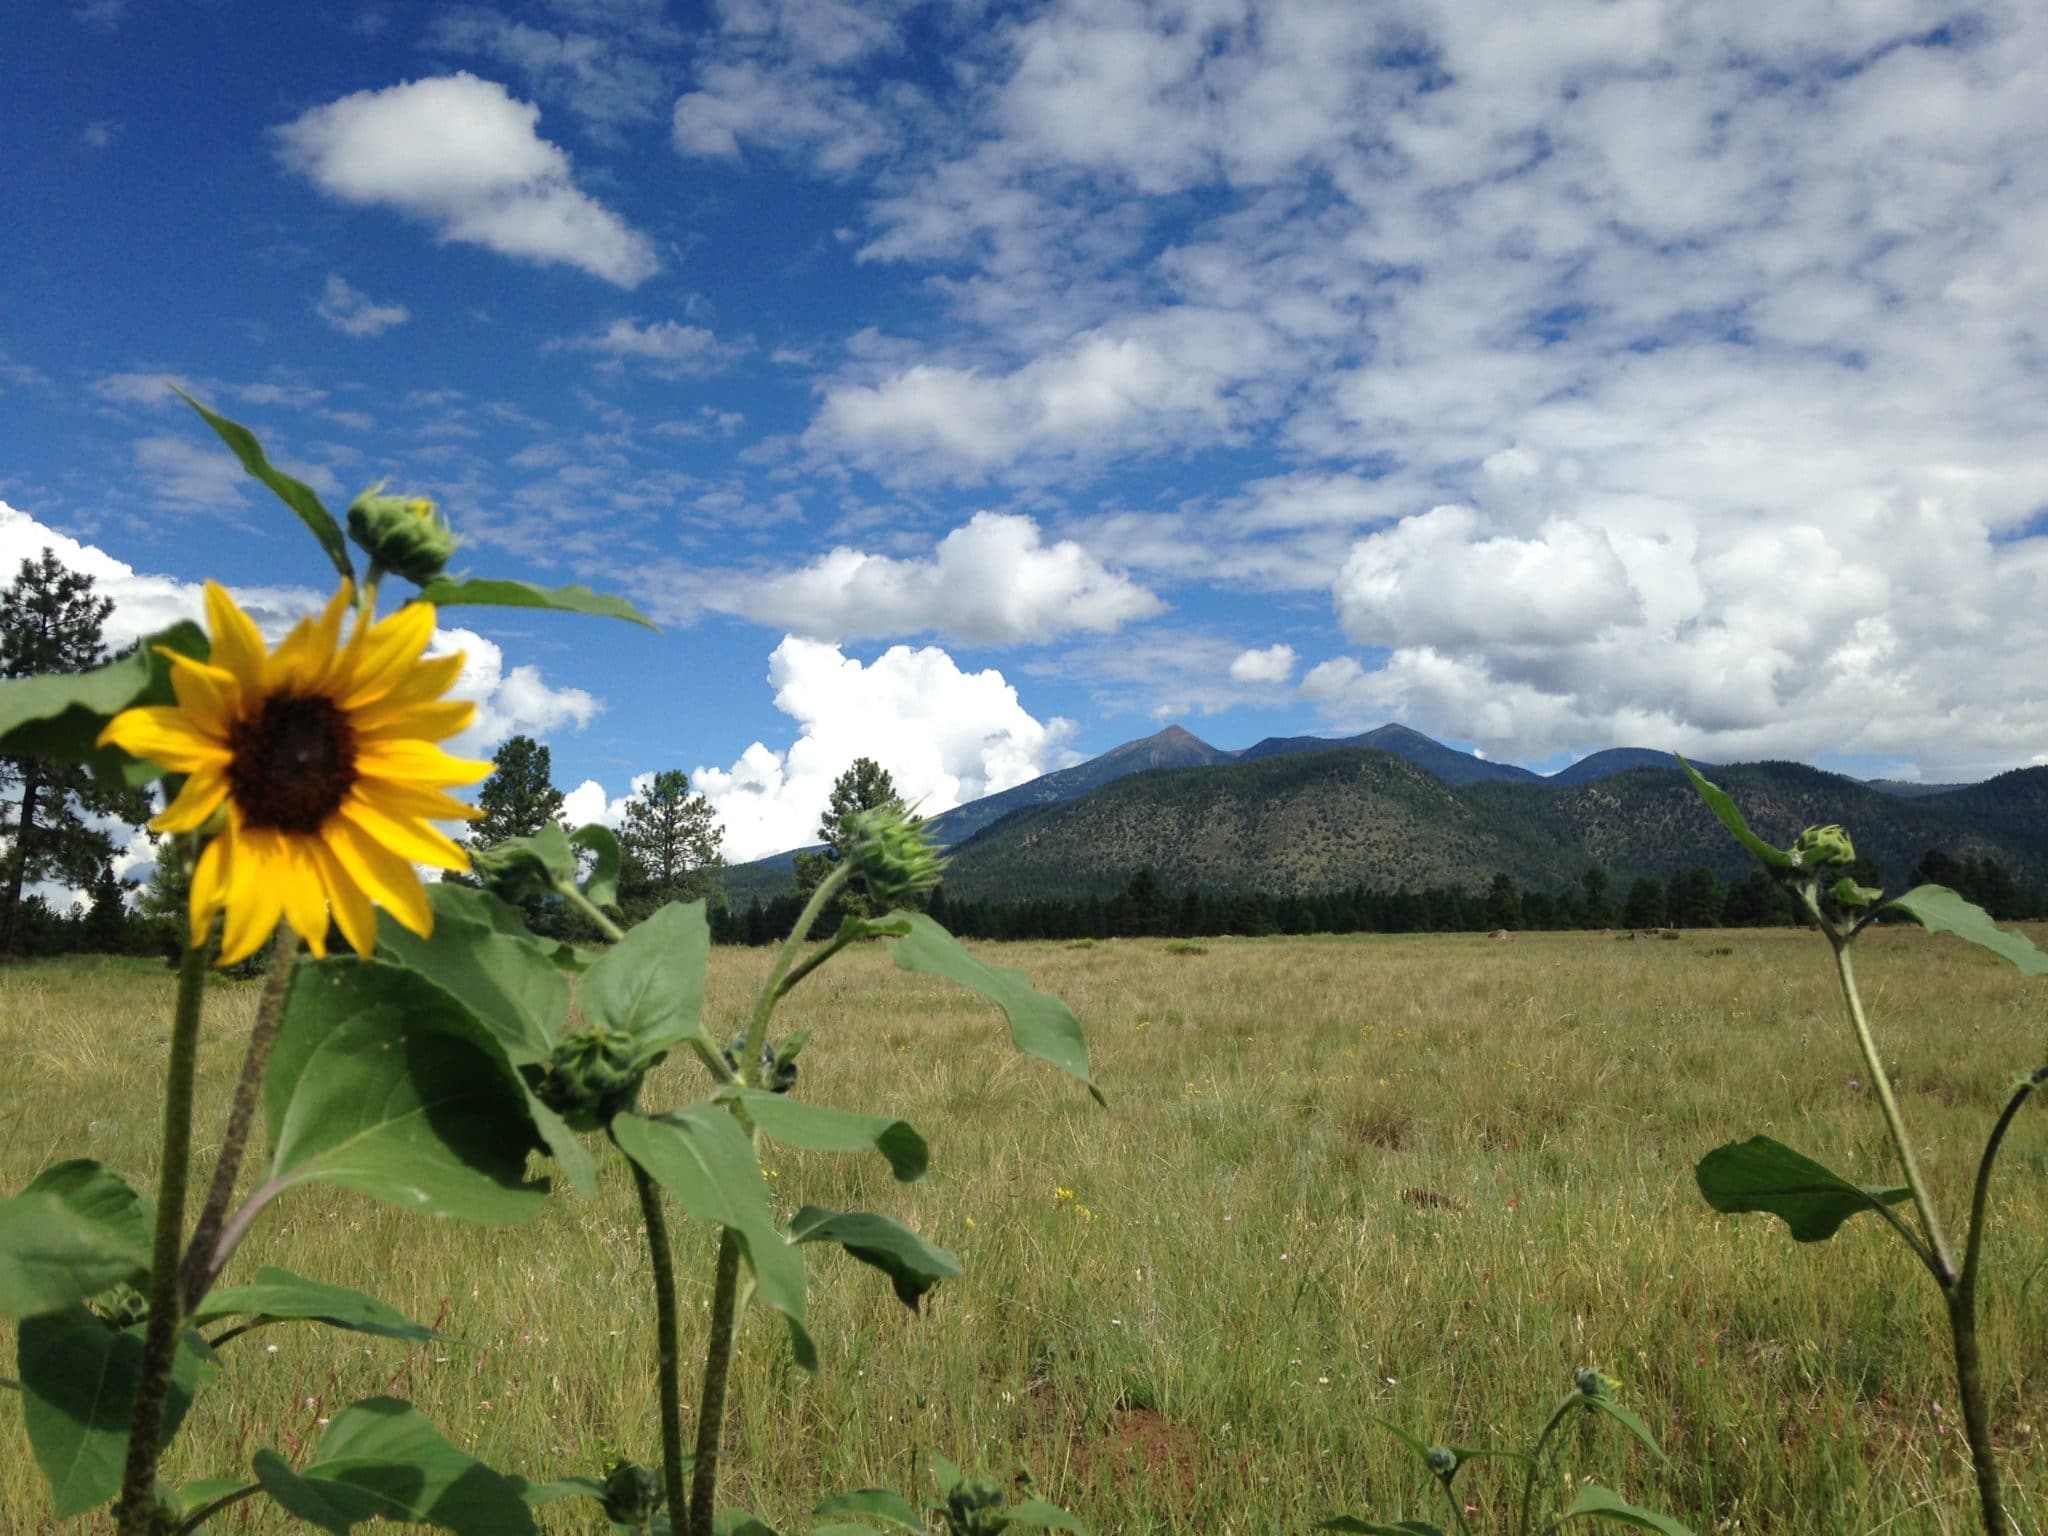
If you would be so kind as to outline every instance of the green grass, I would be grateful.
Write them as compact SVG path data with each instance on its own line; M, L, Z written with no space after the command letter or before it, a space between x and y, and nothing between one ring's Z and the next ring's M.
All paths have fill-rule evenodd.
M1765 1130L1848 1173L1886 1176L1882 1135L1818 939L1796 934L1698 933L1672 944L1586 936L1386 938L1018 946L997 953L1070 1002L1087 1025L1110 1108L1007 1048L1000 1019L968 996L860 953L804 984L777 1028L816 1027L799 1091L836 1104L903 1113L934 1145L927 1179L896 1186L882 1161L767 1154L787 1199L892 1211L960 1254L967 1269L911 1317L872 1272L831 1256L812 1262L816 1377L795 1370L774 1318L750 1317L735 1378L730 1500L790 1526L824 1493L880 1482L921 1493L930 1449L1004 1473L1021 1466L1100 1532L1300 1532L1333 1511L1442 1518L1376 1414L1450 1441L1521 1440L1584 1363L1608 1369L1672 1455L1666 1471L1616 1433L1572 1433L1563 1463L1709 1532L1970 1532L1976 1519L1935 1292L1892 1238L1866 1219L1829 1244L1797 1248L1775 1220L1715 1217L1692 1188L1691 1163L1715 1144ZM560 1199L529 1227L499 1231L426 1223L339 1191L300 1189L272 1209L229 1277L269 1262L369 1289L460 1340L424 1350L310 1328L263 1329L226 1347L229 1369L196 1408L169 1466L178 1479L242 1469L258 1447L303 1454L322 1415L374 1391L409 1395L452 1437L499 1467L539 1477L598 1470L619 1449L652 1461L656 1439L644 1258L629 1183L612 1168L594 1200ZM53 1159L83 1155L147 1175L171 989L169 972L139 963L51 963L0 969L0 1188L14 1189ZM1865 993L1947 1210L1960 1213L1976 1150L2012 1073L2047 1056L2048 990L1956 943L1887 930L1863 946ZM2048 1119L2030 1111L2007 1144L1985 1310L1991 1393L2015 1513L2032 1531L2048 1517L2048 1276L2020 1291L2048 1244ZM202 1074L201 1168L207 1168L254 984L212 993ZM0 1406L0 1530L44 1530L48 1507L15 1408ZM719 1019L740 1019L766 955L717 952L707 998ZM701 1337L708 1296L709 1234L680 1227L687 1355ZM650 1083L655 1106L698 1089L679 1064ZM248 1505L216 1530L282 1530L275 1514Z

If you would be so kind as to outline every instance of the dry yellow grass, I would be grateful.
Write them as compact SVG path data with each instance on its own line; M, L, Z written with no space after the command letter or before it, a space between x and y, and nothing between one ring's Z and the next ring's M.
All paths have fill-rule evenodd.
M1675 1462L1665 1471L1614 1435L1574 1434L1563 1461L1707 1532L1970 1532L1976 1521L1933 1289L1875 1222L1854 1222L1834 1243L1799 1249L1774 1220L1715 1217L1692 1188L1691 1162L1716 1143L1765 1130L1846 1172L1884 1177L1883 1141L1818 939L1794 934L1691 933L1678 943L1561 936L1212 941L1198 954L1151 942L997 950L1071 1003L1087 1026L1110 1108L1008 1049L999 1018L970 997L861 953L806 982L777 1028L814 1027L801 1093L911 1118L934 1145L931 1175L899 1187L879 1161L767 1154L787 1199L892 1211L961 1255L966 1269L912 1318L870 1271L827 1256L812 1261L816 1377L795 1370L773 1319L748 1320L732 1415L731 1500L793 1529L821 1495L876 1482L918 1491L930 1449L1004 1473L1022 1466L1099 1532L1301 1532L1334 1510L1441 1518L1373 1413L1464 1442L1523 1437L1583 1363L1607 1368ZM176 1478L236 1471L263 1445L302 1454L326 1413L372 1391L399 1392L492 1464L538 1477L598 1469L616 1450L653 1460L652 1331L631 1188L614 1167L594 1200L557 1199L533 1225L504 1232L423 1222L340 1191L302 1189L278 1204L239 1258L358 1285L447 1330L454 1342L422 1350L313 1328L268 1328L241 1339L172 1453ZM0 972L0 1188L14 1189L52 1159L83 1155L148 1175L170 975L135 963L21 965ZM2048 1060L2048 989L1954 942L1886 931L1867 944L1866 994L1942 1198L1958 1212L1981 1138L2015 1069ZM2021 1289L2048 1242L2048 1116L2031 1112L2008 1142L1985 1307L1992 1394L2017 1514L2037 1530L2048 1512L2048 1279ZM200 1138L203 1167L255 991L220 988L209 1003ZM43 1531L47 1505L14 1408L0 1408L0 1528ZM708 1003L721 1020L741 1017L765 955L716 953ZM686 1319L699 1329L708 1293L708 1234L681 1227ZM680 1063L650 1083L657 1106L698 1089ZM284 1528L254 1504L216 1524L229 1533ZM596 1528L561 1505L553 1529Z

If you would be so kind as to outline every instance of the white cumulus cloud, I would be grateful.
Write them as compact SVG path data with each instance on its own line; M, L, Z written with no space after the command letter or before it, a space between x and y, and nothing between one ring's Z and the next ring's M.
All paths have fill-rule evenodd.
M388 206L434 227L442 240L475 244L511 257L570 266L630 289L659 267L651 241L573 183L569 154L536 132L539 107L516 99L500 84L462 72L355 93L309 111L276 130L283 159L328 195L352 204Z
M350 284L338 274L330 274L315 305L316 312L336 330L353 337L371 337L402 324L411 318L409 309L402 304L377 302Z
M895 646L866 665L831 645L791 635L771 654L769 675L777 708L797 722L798 737L783 751L756 741L729 767L697 767L691 785L711 801L725 830L725 856L738 863L812 842L834 780L859 756L872 757L890 772L900 794L930 815L1032 779L1063 764L1061 745L1073 727L1061 718L1041 722L1023 708L1012 685L996 669L964 673L943 648Z
M813 638L854 639L934 632L970 645L1040 642L1075 631L1108 632L1163 610L1156 595L1105 566L1074 540L1047 543L1035 521L1026 516L983 511L939 541L929 559L897 559L841 546L809 566L760 580L737 594L733 605L748 616Z
M1236 656L1231 663L1228 673L1234 682L1249 685L1285 683L1292 674L1297 658L1292 646L1281 643L1261 649L1248 648Z
M705 376L719 371L745 350L740 344L721 342L711 330L670 320L643 323L633 318L618 318L588 333L549 343L549 349L599 353L606 361L599 366L616 367L631 359L659 377Z

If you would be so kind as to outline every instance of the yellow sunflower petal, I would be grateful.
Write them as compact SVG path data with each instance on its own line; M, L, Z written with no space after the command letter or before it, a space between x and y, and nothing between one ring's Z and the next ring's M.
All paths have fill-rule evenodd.
M440 698L458 679L466 660L466 652L456 652L444 656L428 657L419 661L390 689L356 713L365 717L381 717L385 712Z
M199 858L193 877L188 907L190 935L189 943L193 948L204 944L214 919L225 904L229 882L233 839L224 834L210 840Z
M382 779L366 777L358 780L355 791L366 803L389 816L421 819L430 821L477 820L484 814L480 809L457 800L439 789Z
M415 602L368 627L359 627L352 642L347 673L339 678L340 702L345 709L356 710L382 697L402 681L431 640L435 623L435 610L431 604Z
M357 792L343 803L339 815L351 821L366 835L374 839L380 846L409 861L452 870L468 870L470 861L466 851L424 821L392 817L368 802Z
M344 580L319 616L300 620L270 659L266 671L266 686L269 691L321 692L334 662L341 621L354 592L351 584Z
M97 740L99 745L112 745L173 772L190 772L209 763L224 765L229 759L228 748L221 742L195 728L187 713L175 706L143 706L121 712L108 723Z
M290 873L280 836L271 830L246 828L234 835L235 846L229 869L225 919L218 965L228 966L250 956L270 938L282 916L285 885Z
M432 934L432 911L418 874L406 860L384 848L343 815L331 817L323 831L329 849L358 888L381 905L403 926L423 938Z
M357 757L357 772L364 778L373 778L440 787L473 783L488 777L494 766L491 762L453 757L429 743L399 739L373 741L362 744Z
M444 700L412 705L368 721L357 718L351 720L359 742L403 737L436 743L464 731L474 721L476 710L475 702L464 700Z
M266 648L259 631L226 589L210 579L205 585L205 606L211 640L211 659L213 664L233 674L247 692L253 693L262 686Z
M376 917L371 902L348 874L325 841L315 837L304 845L320 876L336 922L352 949L361 957L370 957L376 949Z
M329 923L327 893L318 868L308 852L315 840L303 837L281 838L281 856L278 861L278 876L286 919L317 958L325 958Z
M234 675L224 669L204 664L164 647L157 650L171 662L171 680L179 707L188 717L195 730L224 742L230 727L239 712L241 688Z
M228 793L227 764L206 763L191 773L177 796L165 810L150 820L149 829L161 833L186 833L198 829L214 814Z

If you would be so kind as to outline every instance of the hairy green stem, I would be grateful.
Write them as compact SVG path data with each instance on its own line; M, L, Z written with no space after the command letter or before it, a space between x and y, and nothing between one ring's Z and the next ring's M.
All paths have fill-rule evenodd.
M727 1385L733 1345L740 1262L739 1242L731 1230L722 1228L717 1256L710 1328L699 1407L688 1530L690 1536L713 1536L720 1449Z
M664 1484L672 1531L680 1527L685 1506L683 1435L679 1377L680 1348L678 1312L672 1250L658 1185L644 1169L628 1158L637 1190L650 1253L656 1308L658 1353L658 1385L662 1439Z
M183 1536L200 1530L208 1519L262 1491L260 1484L252 1484L221 1497L206 1504L181 1520L175 1528L175 1536Z
M1932 1256L1935 1276L1946 1292L1955 1285L1960 1275L1907 1133L1890 1079L1884 1068L1858 990L1848 941L1823 922L1831 943L1848 1014L1920 1220L1928 1248ZM1807 903L1819 915L1818 908L1810 894Z
M758 997L749 1024L745 1050L738 1067L747 1087L755 1084L759 1056L766 1037L767 1024L776 1004L785 994L796 958L818 916L853 876L852 865L841 862L821 881L777 952L776 959ZM795 973L797 979L816 967L807 964Z
M1523 1536L1527 1536L1530 1530L1535 1486L1541 1467L1544 1450L1553 1433L1578 1400L1578 1393L1564 1399L1552 1413L1540 1432L1532 1448L1522 1496L1519 1529Z
M590 919L604 937L615 944L625 937L624 930L587 897L572 879L556 882L555 891Z
M1450 1477L1441 1477L1439 1481L1460 1531L1466 1536L1472 1536L1472 1528L1462 1508L1462 1504L1455 1492Z
M120 1536L148 1536L154 1517L155 1481L169 1380L182 1318L178 1269L184 1229L197 1046L210 949L203 944L183 950L167 1064L156 1215L151 1264L150 1307L131 1418L118 1511Z
M184 1254L180 1273L182 1305L187 1312L194 1309L221 1273L214 1250L238 1180L257 1097L281 1021L284 1003L298 950L298 937L288 925L281 924L273 941L270 964L226 1124L209 1191Z

